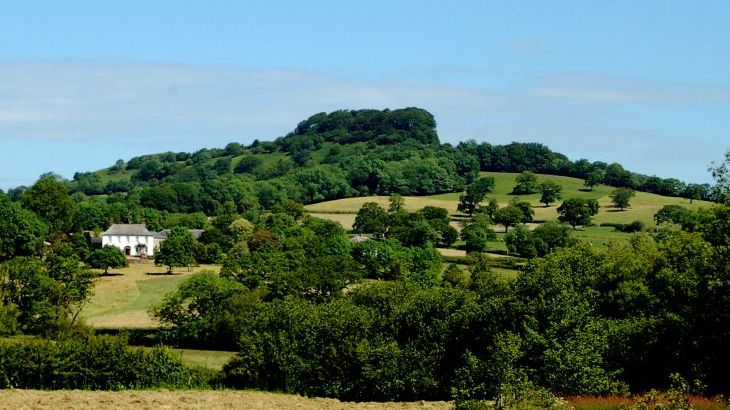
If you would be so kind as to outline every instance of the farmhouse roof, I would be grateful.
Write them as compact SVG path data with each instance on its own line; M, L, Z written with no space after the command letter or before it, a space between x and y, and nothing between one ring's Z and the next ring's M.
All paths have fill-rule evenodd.
M171 233L171 229L163 229L155 235L156 238L163 239L167 239ZM195 239L199 239L202 234L205 231L202 229L187 229L190 233Z
M366 242L370 239L369 238L361 235L358 235L351 238L350 237L350 242L357 243L361 243Z
M103 233L104 236L118 235L127 236L154 236L154 233L149 231L144 224L113 224L108 230Z

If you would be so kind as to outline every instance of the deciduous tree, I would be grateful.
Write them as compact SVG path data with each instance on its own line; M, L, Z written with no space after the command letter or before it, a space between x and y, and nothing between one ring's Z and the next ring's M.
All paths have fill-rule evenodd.
M560 184L552 180L548 180L541 183L539 188L541 193L541 197L540 202L545 204L545 207L548 207L550 203L555 202L561 198L563 188Z
M48 225L52 233L66 232L70 227L75 206L74 202L70 198L69 191L65 184L53 177L45 177L36 182L33 186L23 193L21 201L24 208L32 211Z
M482 177L475 180L475 181L468 185L464 194L460 196L460 201L457 208L459 212L464 212L470 215L474 213L479 205L484 199L487 193L493 192L495 181L493 177Z
M539 186L537 180L537 176L532 172L528 171L524 171L515 178L516 184L513 189L512 194L517 195L526 195L533 194L539 192Z
M599 168L594 168L590 170L586 176L584 184L587 187L593 192L595 186L603 182L605 178L605 171Z
M506 207L501 208L494 212L494 222L500 225L503 225L506 233L510 226L511 227L517 224L525 221L525 215L524 210L518 207L510 205Z
M89 263L92 268L99 269L103 269L105 275L108 274L108 269L122 267L129 265L124 255L120 249L114 246L108 245L94 251L90 256Z
M47 228L38 218L34 213L23 209L17 204L12 202L4 195L0 195L0 261L12 258L18 256L32 256L40 254L43 248L43 243Z
M155 255L155 264L159 266L163 265L168 267L168 273L172 273L174 267L186 267L195 264L194 253L194 246L195 240L187 229L180 227L174 227L167 239L160 244L160 248Z
M389 217L387 212L377 202L365 202L357 214L353 227L354 232L359 233L372 233L383 234L387 232L389 223L388 222Z
M557 220L570 224L574 229L578 226L585 226L590 224L592 216L595 216L598 212L600 207L596 199L571 198L564 201L557 210L559 215Z
M626 208L630 206L630 201L633 196L635 196L635 192L631 189L627 188L618 188L611 193L610 196L615 207L619 207L622 211Z
M474 217L464 223L461 233L461 237L465 242L465 247L468 252L483 252L487 250L489 242L496 240L496 235L491 226L492 220L485 214L476 214Z

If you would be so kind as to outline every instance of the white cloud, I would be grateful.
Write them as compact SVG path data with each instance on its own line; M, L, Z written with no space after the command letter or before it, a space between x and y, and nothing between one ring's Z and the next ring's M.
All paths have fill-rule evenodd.
M245 135L268 138L282 134L293 128L297 122L316 112L345 108L393 108L418 105L432 109L436 115L487 109L496 104L501 97L487 92L462 88L416 85L405 83L360 83L306 71L251 69L233 67L191 66L167 64L130 64L75 61L77 62L11 63L0 64L0 137L18 137L42 139L93 138L116 138L122 135L152 137L167 135L190 136L217 135L224 137Z
M574 73L570 74L544 76L538 80L534 90L536 96L541 98L599 103L622 104L653 104L657 105L672 104L694 105L699 104L730 104L730 86L723 84L701 84L653 80L616 76Z
M0 62L0 156L0 181L29 181L51 169L70 177L73 172L101 168L118 159L151 152L218 147L232 141L249 142L256 138L268 140L285 134L313 113L340 109L422 107L434 114L439 125L439 134L443 142L456 142L471 138L497 143L515 141L537 141L575 157L623 162L629 169L691 179L706 179L706 164L726 149L727 119L730 109L730 86L669 83L631 78L585 74L546 75L536 78L487 78L488 73L460 68L438 70L438 77L462 86L443 85L416 73L365 81L298 69L251 69L246 67L88 61L28 61L24 62ZM26 145L45 160L19 164L17 157L27 151ZM649 156L652 146L675 155ZM499 84L499 92L483 84Z

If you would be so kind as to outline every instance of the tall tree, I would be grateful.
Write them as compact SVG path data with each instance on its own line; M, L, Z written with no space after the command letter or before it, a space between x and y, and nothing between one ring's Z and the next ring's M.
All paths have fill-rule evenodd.
M377 202L365 202L358 212L353 227L354 232L359 233L369 233L384 234L387 232L389 223L389 216L386 210L381 207Z
M470 215L472 215L488 193L493 192L495 181L493 177L482 177L477 179L466 187L465 194L460 196L460 201L457 208L459 212L464 212Z
M564 201L557 210L559 215L557 220L570 224L575 230L577 226L585 226L591 224L591 218L597 214L600 208L597 199L572 198Z
M506 207L501 208L494 212L494 222L500 225L504 226L506 233L508 231L509 227L514 226L517 224L525 221L525 215L524 210L516 206L511 205Z
M709 169L716 183L713 189L713 195L718 202L722 202L726 204L730 204L730 149L725 154L725 158L723 162L717 163L712 163Z
M32 211L42 219L49 227L52 233L66 232L70 227L75 206L74 202L71 199L67 186L56 178L48 176L39 180L31 187L23 193L21 201L24 208Z
M626 208L630 206L630 199L636 194L633 190L629 188L618 188L611 193L610 196L615 207L620 208L622 211Z
M691 183L686 185L685 190L684 188L683 196L689 199L691 204L695 200L703 199L707 196L709 189L709 184L697 184Z
M465 247L468 252L483 252L487 250L489 242L496 240L496 235L491 226L492 220L485 214L478 214L469 220L464 222L461 234L462 239L465 243Z
M389 198L389 203L388 214L397 214L405 210L405 202L402 196L396 193L397 194L391 194Z
M537 249L535 244L536 242L533 233L522 224L517 224L514 229L506 234L504 238L505 243L509 252L518 254L523 257L530 258L537 256Z
M548 207L550 203L556 202L557 200L561 199L563 187L558 183L552 180L548 180L541 183L539 188L541 193L541 197L540 202L545 204L545 207Z
M518 209L522 212L522 217L520 223L532 222L534 218L534 210L530 202L521 200L519 197L515 197L510 201L509 206L514 207Z
M168 267L168 273L172 273L174 267L186 267L195 264L194 253L195 241L188 230L182 227L176 227L172 229L170 234L166 240L162 242L159 249L155 255L155 264L159 266L163 265Z
M19 256L34 256L40 254L43 248L43 241L48 229L39 219L36 215L29 211L23 209L17 204L12 202L4 195L0 195L0 261L13 258Z
M128 263L124 255L120 249L114 246L108 245L94 251L91 255L89 260L89 264L92 268L99 269L103 269L105 275L108 274L108 269L111 268L126 267Z
M605 178L605 174L606 174L604 170L600 168L595 167L589 171L586 175L584 185L589 188L592 192L595 186L603 182Z
M539 192L539 186L537 180L537 176L533 172L525 171L517 176L515 180L516 184L513 189L512 194L519 195L526 195L533 194Z

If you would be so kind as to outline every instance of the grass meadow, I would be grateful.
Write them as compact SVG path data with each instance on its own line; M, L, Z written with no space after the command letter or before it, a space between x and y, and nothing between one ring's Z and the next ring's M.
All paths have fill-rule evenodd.
M631 201L631 206L623 211L613 207L609 195L615 188L604 185L597 186L591 191L586 189L582 179L561 176L545 175L538 175L538 182L552 180L561 184L564 190L562 195L563 199L576 197L597 199L601 207L598 214L593 219L594 226L580 228L572 232L574 237L601 247L611 241L626 239L631 235L616 231L612 228L598 226L604 223L630 223L637 220L643 222L648 228L655 225L653 217L663 206L673 204L693 209L712 206L711 202L697 201L690 203L689 199L662 196L638 191ZM337 221L347 229L352 229L357 212L365 202L375 202L387 209L389 200L388 196L369 196L342 199L307 205L306 209L311 216ZM534 218L536 222L556 221L558 217L557 209L559 202L546 207L539 202L540 194L517 196L510 194L515 183L516 173L503 173L483 172L481 176L490 176L495 178L495 190L487 196L496 198L501 206L505 206L515 198L530 202L535 213ZM454 218L453 226L459 229L457 207L461 193L447 193L429 196L404 197L405 208L411 212L427 206L445 207ZM502 252L507 251L501 239L502 226L494 226L499 238L497 242L490 244L490 251ZM531 224L532 228L538 224Z
M166 275L166 267L157 267L151 261L145 262L131 261L129 267L111 270L109 275L99 277L95 280L94 293L81 315L87 324L93 327L114 328L144 328L155 327L159 325L148 312L149 308L160 303L166 294L175 290L183 280L195 273L205 270L219 271L220 266L203 266L187 268L176 268L173 275Z

